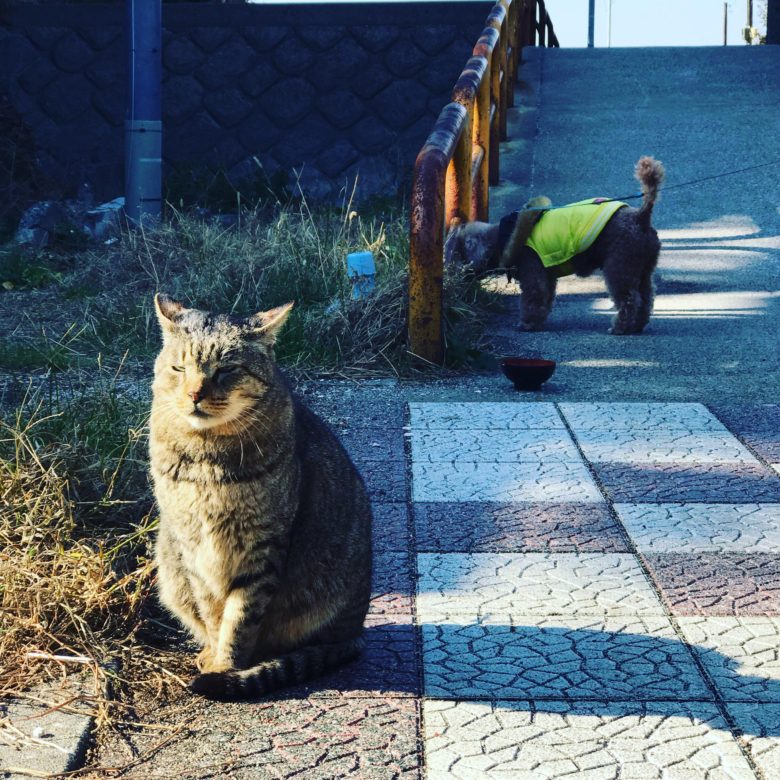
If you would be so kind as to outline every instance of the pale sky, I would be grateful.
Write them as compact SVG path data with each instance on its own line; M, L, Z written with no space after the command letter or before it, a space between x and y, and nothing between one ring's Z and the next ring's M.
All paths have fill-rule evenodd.
M610 8L611 4L611 45L616 47L635 46L690 46L723 45L724 0L595 0L595 46L602 47L608 46ZM565 47L581 47L587 45L588 20L588 0L546 0L546 5L561 45ZM746 45L741 33L747 22L747 0L728 0L728 45ZM766 0L754 0L753 25L765 33L764 17Z
M611 45L616 47L635 46L710 46L723 44L724 0L595 0L595 46L606 47L610 40L609 20L611 7ZM589 0L545 0L561 45L565 47L583 47L587 45ZM741 34L747 19L747 0L728 0L728 45L746 45ZM754 27L765 33L764 17L767 0L754 0ZM264 4L296 4L287 0L248 0ZM443 6L456 0L422 0L422 2L438 2ZM348 3L369 2L373 0L339 0ZM328 2L332 0L308 0L315 2Z

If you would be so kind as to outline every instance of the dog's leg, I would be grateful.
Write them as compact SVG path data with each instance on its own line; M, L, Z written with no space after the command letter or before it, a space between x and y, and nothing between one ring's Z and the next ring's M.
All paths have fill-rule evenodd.
M514 274L521 288L521 321L518 327L522 330L530 331L539 329L549 315L555 296L556 279L547 272L539 258L533 250L525 248Z
M652 283L651 278L653 267L642 255L632 251L632 247L613 245L605 257L602 269L607 288L617 311L613 319L612 325L608 332L615 335L635 334L641 332L649 317L649 309L652 304Z
M638 290L630 290L619 299L621 300L615 302L618 310L613 320L612 325L608 332L614 335L625 335L638 333L637 324L642 306L641 296Z
M654 299L653 269L645 273L640 283L639 290L641 301L636 320L637 333L641 332L647 324L652 311Z
M654 294L652 277L654 266L645 266L646 270L638 276L634 274L627 274L624 266L621 270L605 263L604 270L604 277L611 297L617 310L609 332L614 335L640 334L649 320L652 309Z

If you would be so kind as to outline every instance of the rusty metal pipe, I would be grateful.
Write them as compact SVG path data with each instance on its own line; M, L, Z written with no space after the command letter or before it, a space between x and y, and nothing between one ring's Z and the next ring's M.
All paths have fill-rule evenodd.
M514 87L522 46L547 40L551 46L558 46L558 41L542 0L498 0L487 18L486 26L454 88L451 103L444 107L417 158L414 171L411 202L408 335L411 352L428 361L440 365L444 358L444 343L442 327L442 289L444 232L454 218L487 220L489 215L489 183L498 181L498 141L506 136L506 110L513 103Z
M441 364L444 357L442 321L443 230L445 205L445 179L448 167L466 127L467 111L463 105L451 102L442 110L432 132L418 155L415 165L411 202L408 337L411 352L432 363Z

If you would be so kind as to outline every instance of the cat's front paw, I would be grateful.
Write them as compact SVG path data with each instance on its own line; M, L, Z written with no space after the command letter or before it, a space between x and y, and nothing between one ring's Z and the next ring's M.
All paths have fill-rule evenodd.
M215 660L214 655L210 647L205 646L196 657L196 665L199 671L202 673L214 671L222 671L220 669L215 668Z

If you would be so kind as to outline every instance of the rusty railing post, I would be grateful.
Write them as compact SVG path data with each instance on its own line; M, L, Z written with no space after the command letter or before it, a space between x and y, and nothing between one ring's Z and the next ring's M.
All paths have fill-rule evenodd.
M499 172L499 163L498 154L499 150L501 117L502 113L501 109L502 105L500 88L501 82L501 64L499 44L501 27L506 15L503 7L497 5L488 18L488 26L483 32L473 50L473 56L486 58L489 75L482 79L478 96L478 115L482 114L480 107L485 100L484 112L487 117L487 130L486 145L484 149L488 174L489 184L498 184ZM480 144L481 140L477 138L476 143ZM486 203L484 212L488 212Z
M440 365L444 356L442 321L443 231L445 207L445 177L460 137L467 136L467 112L464 106L451 102L442 111L433 130L419 154L415 165L411 202L408 337L411 352L429 362Z
M445 180L445 229L448 229L455 217L463 222L471 221L472 203L472 168L471 164L472 148L472 112L464 106L466 112L463 122L463 130L460 134L453 149L451 161L447 168Z
M505 140L507 136L507 108L514 106L514 74L512 68L512 62L514 58L514 45L516 41L513 29L516 13L517 2L510 0L502 0L505 12L501 27L499 31L500 36L499 40L500 84L499 82L501 112L500 113L500 126L501 140Z
M501 42L503 70L502 89L502 98L506 107L514 107L514 88L522 43L522 17L525 0L502 0L507 13L504 25L501 32ZM502 140L506 138L506 127L502 126Z
M454 219L487 221L489 217L489 184L499 182L499 141L506 137L506 109L513 104L514 88L522 47L538 40L540 45L559 46L543 0L498 0L487 19L487 24L453 90L451 103L444 107L416 160L413 179L411 204L408 336L411 352L429 362L440 365L444 357L444 340L442 326L442 294L444 233Z
M471 189L470 196L471 202L468 219L486 221L488 190L487 146L489 142L489 94L486 88L489 86L485 77L487 62L484 57L470 57L453 90L452 101L463 105L470 116L472 146L469 161ZM465 171L457 171L456 176L466 177ZM485 89L481 88L484 81Z

